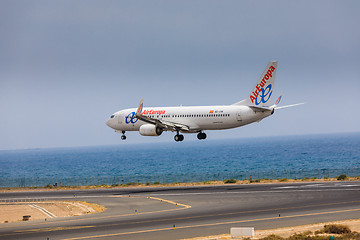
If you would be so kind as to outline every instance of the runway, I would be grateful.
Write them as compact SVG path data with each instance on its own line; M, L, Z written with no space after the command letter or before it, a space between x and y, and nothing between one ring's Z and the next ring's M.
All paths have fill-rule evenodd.
M42 198L50 200L79 200L101 204L107 208L106 212L67 218L57 218L24 222L0 224L0 239L65 239L69 240L82 239L178 239L228 233L231 227L250 226L260 230L338 220L360 218L360 182L309 182L301 183L263 184L186 187L148 188L133 188L98 190L50 191L0 193L0 199L9 199Z

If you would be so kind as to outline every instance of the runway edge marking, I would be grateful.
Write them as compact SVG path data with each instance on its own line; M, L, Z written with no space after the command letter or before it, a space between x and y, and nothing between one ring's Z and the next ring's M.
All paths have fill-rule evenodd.
M100 235L81 237L62 239L65 240L72 240L87 239L104 237L108 237L134 234L151 232L162 231L172 230L177 231L170 227L169 228L153 229L145 230L130 232L119 233ZM203 227L221 225L249 222L262 221L278 219L280 218L277 216L275 217L265 218L255 219L251 219L235 221L228 222L214 223L197 225L183 226L177 226L176 229L183 229L192 228ZM287 218L303 217L308 216L312 216L330 214L345 212L356 211L360 211L360 209L346 209L348 210L343 210L327 212L316 213L302 214L297 215L283 216L281 217L282 219Z

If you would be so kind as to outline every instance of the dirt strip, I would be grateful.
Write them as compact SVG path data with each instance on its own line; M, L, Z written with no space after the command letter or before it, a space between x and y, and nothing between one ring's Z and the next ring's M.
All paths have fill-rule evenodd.
M44 201L42 202L33 202L11 203L0 203L0 223L5 223L21 221L23 220L23 216L31 216L29 220L42 219L49 219L55 217L63 217L76 216L93 213L101 212L106 209L102 206L81 201Z
M250 239L260 239L270 235L273 234L286 238L296 233L302 233L307 231L311 231L313 232L317 230L323 229L324 225L331 224L337 224L346 225L353 231L360 232L360 219L351 219L353 220L338 221L322 223L307 225L298 226L283 228L264 230L256 230L255 228L255 237ZM181 240L213 240L234 239L243 239L241 238L231 238L230 234L222 234L224 235L209 236L193 238L183 239ZM230 228L229 231L230 233Z

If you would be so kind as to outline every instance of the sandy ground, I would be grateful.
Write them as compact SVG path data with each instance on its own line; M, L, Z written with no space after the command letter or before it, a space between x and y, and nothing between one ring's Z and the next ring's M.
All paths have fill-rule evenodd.
M8 203L0 203L0 223L23 221L23 216L27 215L31 216L30 220L41 219L49 219L55 217L65 217L82 215L92 213L101 212L105 210L105 208L99 205L80 201L48 201L44 202Z
M261 230L257 231L255 228L255 237L251 239L258 239L263 238L272 234L274 234L283 237L288 237L296 233L302 233L307 231L311 231L313 232L317 230L323 229L324 225L329 224L336 224L347 225L353 231L360 232L360 219L355 219L351 220L341 221L321 223L308 225L299 226L284 228L265 230ZM231 238L230 234L225 234L221 235L213 236L200 237L196 238L184 239L182 240L212 240L235 239L243 239L241 238ZM229 231L230 233L230 228Z

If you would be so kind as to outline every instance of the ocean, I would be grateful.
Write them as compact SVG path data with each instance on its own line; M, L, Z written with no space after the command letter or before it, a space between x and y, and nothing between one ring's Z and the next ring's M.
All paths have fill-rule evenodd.
M281 172L296 171L313 171L349 170L360 171L360 133L312 135L277 137L232 139L224 140L216 140L173 142L142 144L121 144L109 146L14 150L6 150L0 151L0 181L6 179L29 179L33 178L44 179L86 178L113 177L120 177L117 181L128 182L131 177L137 176L137 181L158 181L152 176L162 177L159 181L187 181L186 176L193 178L201 176L201 181L205 178L227 177L226 173L248 173L248 175L259 173ZM165 176L179 176L172 178L163 180ZM60 180L48 180L52 182ZM123 179L129 177L128 181Z

